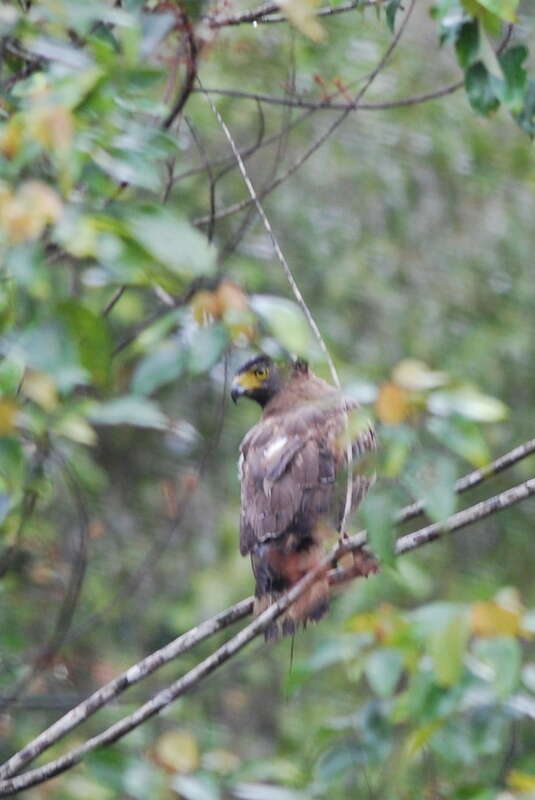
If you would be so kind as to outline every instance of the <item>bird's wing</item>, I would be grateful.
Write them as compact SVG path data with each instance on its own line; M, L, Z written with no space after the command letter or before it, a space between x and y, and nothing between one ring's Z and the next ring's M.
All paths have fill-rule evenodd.
M241 490L240 548L243 555L258 545L289 532L305 537L311 533L319 518L329 511L337 469L341 456L338 440L343 424L341 409L315 407L311 405L264 419L251 430L242 443L240 456Z

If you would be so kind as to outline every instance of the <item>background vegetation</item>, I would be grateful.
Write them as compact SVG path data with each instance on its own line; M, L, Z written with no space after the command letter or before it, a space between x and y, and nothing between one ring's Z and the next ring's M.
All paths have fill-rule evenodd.
M247 169L347 388L377 420L381 444L376 487L351 529L365 523L382 570L339 591L328 619L294 639L269 646L258 640L197 689L114 745L94 752L77 768L26 793L47 800L181 797L186 800L342 798L507 800L535 795L535 594L533 580L533 500L396 561L391 511L422 497L430 521L443 520L461 505L453 481L533 435L535 340L532 321L535 197L533 56L527 53L535 27L530 0L443 0L400 5L395 1L316 19L307 0L281 3L291 22L261 16L230 25L250 8L246 2L42 2L1 4L0 247L2 253L0 399L0 754L6 758L86 695L153 650L252 591L251 567L237 552L239 493L235 464L239 440L259 415L253 404L228 405L228 377L254 350L301 352L327 378L328 373L275 257L207 97L214 101L245 157ZM132 690L74 734L70 744L83 741L135 707L214 649L211 639ZM533 475L528 459L470 494L470 503ZM364 105L385 104L446 89L443 97L390 108L352 108L362 87Z

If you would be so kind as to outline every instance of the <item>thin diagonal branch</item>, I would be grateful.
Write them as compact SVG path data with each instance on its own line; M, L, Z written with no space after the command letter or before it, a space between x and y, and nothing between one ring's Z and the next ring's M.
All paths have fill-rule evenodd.
M299 96L278 96L232 89L210 88L205 89L207 94L224 96L239 99L252 100L270 105L283 106L293 108L309 109L315 111L339 111L348 110L353 111L360 110L369 111L394 109L421 104L439 98L457 91L464 86L464 81L458 81L435 90L406 98L393 99L389 101L364 103L334 101L332 95L318 101L308 100Z
M132 713L61 757L17 777L8 777L0 783L0 796L7 796L41 783L79 763L86 754L101 746L114 742L157 713L197 684L236 654L261 633L266 627L303 594L316 579L328 569L330 563L345 554L361 550L360 536L355 536L339 542L315 569L302 578L293 588L237 634L194 668ZM401 538L396 545L396 554L402 555L439 538L459 530L526 499L535 494L535 477L516 486L453 515L443 522L430 525ZM64 735L63 728L68 720L71 729L85 718L85 707L93 698L75 708L7 762L0 769L0 776L10 776ZM130 669L133 678L142 664L146 670L148 660L154 657L160 658L164 648ZM183 635L196 637L201 627L208 636L213 620ZM243 600L238 613L244 616L250 608L251 598ZM234 621L240 618L232 608L218 616L220 627L225 615L231 615ZM109 698L99 703L99 707L116 695L111 694ZM125 681L124 674L116 681ZM35 745L40 741L40 749ZM168 648L177 645L173 642Z
M280 23L288 21L288 17L280 12L280 3L265 3L259 8L231 16L215 15L205 17L204 21L210 28L218 28L256 23L262 24L269 23ZM321 17L328 17L349 12L358 8L363 8L367 6L371 6L378 5L378 0L351 0L338 6L328 6L320 8L316 12L316 16Z
M247 172L245 165L228 127L210 98L204 95L219 123L230 145L251 198L270 238L275 252L285 274L295 299L303 312L328 365L334 385L340 390L341 383L333 360L317 324L302 294L295 278ZM408 10L396 34L386 51L357 94L355 100L357 104L389 61L405 30L415 5L415 0L411 0ZM339 531L342 537L346 535L352 508L353 492L353 455L351 438L348 434L346 447L347 482L344 509ZM344 111L330 127L328 135L345 119L350 111ZM344 406L344 420L346 434L349 429L348 416ZM325 136L315 143L316 150L325 139ZM213 209L210 217L213 225Z
M478 485L489 478L494 476L509 468L520 461L535 453L535 439L532 439L514 448L487 465L479 469L475 470L458 480L455 484L454 489L457 494L461 494ZM396 524L400 524L416 517L425 512L424 502L420 500L401 509L395 516L394 520Z
M101 707L133 685L165 664L181 655L206 638L220 631L251 613L254 599L250 597L201 624L149 656L95 692L88 699L72 710L0 768L0 775L5 777L15 774L27 763L35 758L55 742L84 721ZM456 488L457 492L464 492L491 477L509 468L535 453L535 439L528 441L506 453L482 469L473 471L457 481ZM350 568L336 568L329 573L331 585L338 585L355 578L358 574L352 565ZM400 510L394 519L399 523L415 516L423 510L423 504L413 504ZM366 532L360 532L351 538L351 545L356 552L366 541Z
M93 693L90 697L68 712L0 767L0 777L7 777L15 774L55 743L97 711L127 689L142 680L162 666L186 652L205 639L250 614L253 606L253 598L249 597L197 626L148 656Z
M415 0L411 0L409 7L396 34L382 57L374 69L370 72L361 88L356 95L354 101L344 110L297 160L287 169L285 173L275 180L258 195L255 200L252 195L248 198L219 211L215 215L216 220L229 216L247 207L252 203L256 204L299 169L324 143L344 121L350 113L358 107L362 98L380 73L386 66L403 35L415 5ZM204 225L210 222L211 216L202 216L193 221L194 225ZM232 148L236 159L241 158L239 150ZM240 170L243 176L243 170L240 165Z
M340 380L333 360L317 324L302 294L263 207L260 202L229 129L210 98L205 96L211 108L224 132L239 166L240 171L256 209L271 240L274 250L286 276L292 292L298 304L303 312L329 367L333 382L337 388L341 388ZM347 469L347 484L346 499L343 517L340 527L340 534L345 533L351 509L353 480L352 473L352 444L348 436L346 449ZM347 414L344 410L345 424L346 431L348 427Z
M198 48L193 28L189 17L184 9L180 9L180 13L182 17L182 26L184 30L187 44L188 52L186 67L186 76L180 92L171 109L161 125L164 130L168 130L183 109L192 91L197 72Z

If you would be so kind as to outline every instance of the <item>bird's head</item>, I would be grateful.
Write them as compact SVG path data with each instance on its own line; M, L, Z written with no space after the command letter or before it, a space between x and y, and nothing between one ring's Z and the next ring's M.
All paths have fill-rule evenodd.
M236 372L231 385L231 396L233 401L237 402L238 398L244 396L254 400L264 407L279 390L282 384L281 374L277 366L269 356L262 354L248 361Z

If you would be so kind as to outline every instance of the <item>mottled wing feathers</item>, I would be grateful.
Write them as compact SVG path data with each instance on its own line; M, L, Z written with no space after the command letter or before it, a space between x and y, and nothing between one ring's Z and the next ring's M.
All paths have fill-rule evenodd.
M240 551L245 554L264 542L290 532L306 537L321 516L330 508L339 455L337 441L344 421L340 409L326 408L309 404L285 413L278 413L264 418L246 436L241 447L241 504Z

